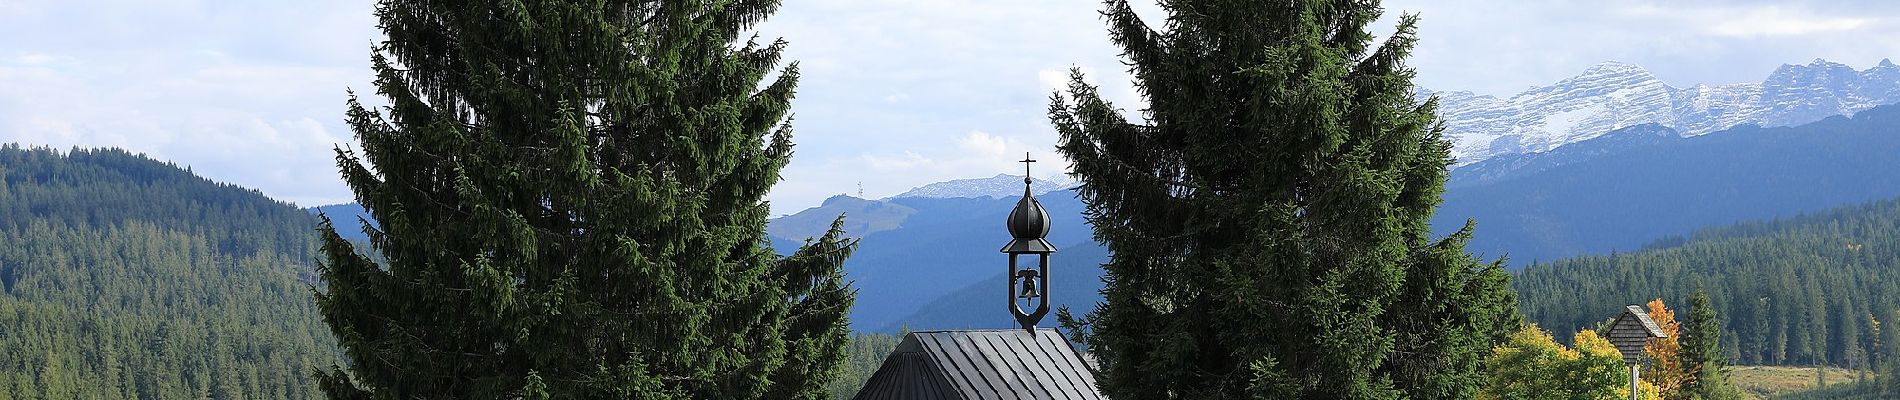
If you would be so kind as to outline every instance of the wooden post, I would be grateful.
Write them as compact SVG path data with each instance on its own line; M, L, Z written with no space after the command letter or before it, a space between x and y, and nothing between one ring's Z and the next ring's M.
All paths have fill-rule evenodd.
M1630 380L1630 400L1641 400L1640 393L1639 395L1640 369L1639 364L1635 363L1628 363Z

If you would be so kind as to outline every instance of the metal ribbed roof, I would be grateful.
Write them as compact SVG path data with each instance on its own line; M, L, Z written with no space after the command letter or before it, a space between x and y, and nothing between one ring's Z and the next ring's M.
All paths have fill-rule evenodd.
M908 334L854 399L859 400L932 400L943 399L976 400L1099 400L1104 398L1099 392L1090 369L1065 339L1053 330L1041 329L1033 333L1020 330L941 331L915 332Z

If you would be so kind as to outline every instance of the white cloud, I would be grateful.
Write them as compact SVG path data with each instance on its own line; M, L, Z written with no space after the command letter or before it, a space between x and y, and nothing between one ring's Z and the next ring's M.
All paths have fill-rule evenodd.
M1052 146L1046 143L1031 143L1022 137L995 135L980 131L972 131L964 135L945 139L951 145L901 151L896 153L872 152L862 154L858 158L869 171L896 176L912 177L911 182L894 182L890 185L874 185L886 191L918 185L935 181L991 175L998 173L1008 173L1021 166L1015 162L1025 152L1040 158L1054 158ZM833 166L849 170L863 171L844 163ZM919 181L915 179L931 179Z
M918 168L937 164L937 162L912 151L905 151L899 156L893 156L866 154L860 156L864 163L874 171L885 172L901 172L910 171Z
M1059 91L1067 88L1070 81L1070 70L1066 69L1044 69L1037 72L1038 81L1042 84L1042 88L1046 91ZM1092 78L1093 74L1089 74L1085 71L1085 82L1094 83Z
M62 59L57 56L41 53L29 53L21 55L17 58L17 62L22 65L33 66L45 65L54 63Z
M376 36L370 0L351 0L319 4L246 2L233 0L182 0L101 5L40 0L23 0L1 6L14 12L0 12L0 35L17 39L1 43L0 83L0 135L0 142L19 142L30 146L75 147L119 147L183 165L209 178L255 188L276 198L309 205L349 201L352 196L337 177L331 147L349 142L348 128L342 124L345 87L369 89L368 44Z
M1009 154L1010 144L1008 139L979 131L973 131L959 141L959 145L969 156L991 158L1003 156Z
M1787 19L1775 14L1771 11L1756 10L1757 12L1744 15L1740 18L1712 25L1710 31L1718 35L1740 37L1788 35L1799 35L1823 32L1856 30L1867 25L1873 20L1860 18Z
M1639 18L1654 18L1667 20L1686 28L1697 29L1706 34L1723 37L1750 38L1774 36L1805 35L1819 33L1857 30L1871 26L1877 19L1860 16L1824 15L1808 9L1779 5L1705 6L1685 6L1679 5L1663 6L1647 4L1633 7L1619 8L1623 14Z

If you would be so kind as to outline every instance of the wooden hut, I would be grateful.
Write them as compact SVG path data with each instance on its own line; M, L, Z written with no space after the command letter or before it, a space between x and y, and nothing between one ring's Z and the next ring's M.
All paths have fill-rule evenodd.
M1642 306L1634 305L1628 305L1625 310L1612 324L1609 331L1608 339L1622 354L1626 364L1634 364L1639 363L1644 355L1644 347L1650 338L1661 338L1667 336L1661 329Z

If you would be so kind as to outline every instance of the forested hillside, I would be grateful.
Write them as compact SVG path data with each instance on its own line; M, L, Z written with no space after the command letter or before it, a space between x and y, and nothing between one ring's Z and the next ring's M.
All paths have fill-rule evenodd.
M309 376L315 367L332 365L337 360L334 342L316 314L308 284L314 256L313 219L303 211L250 190L209 181L176 166L118 150L75 150L68 152L0 146L0 398L97 399L140 398L315 398Z
M1724 322L1723 344L1730 360L1737 364L1825 364L1862 370L1874 361L1878 326L1894 327L1895 296L1900 290L1900 200L1889 200L1774 221L1747 223L1698 231L1687 237L1663 240L1637 252L1575 258L1529 266L1513 279L1525 316L1557 332L1573 331L1614 316L1622 305L1637 304L1659 297L1672 304L1686 304L1687 297L1698 285L1708 290Z
M1769 128L1745 126L1688 138L1677 137L1673 131L1653 126L1634 127L1545 153L1497 159L1455 170L1432 225L1441 236L1459 229L1468 218L1478 222L1468 249L1487 258L1507 257L1514 266L1578 256L1633 250L1661 237L1686 234L1697 229L1763 219L1782 218L1900 196L1900 174L1892 173L1900 162L1900 107L1886 106L1795 127Z

